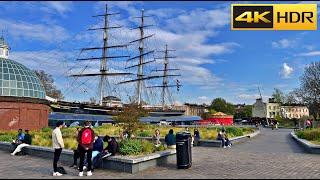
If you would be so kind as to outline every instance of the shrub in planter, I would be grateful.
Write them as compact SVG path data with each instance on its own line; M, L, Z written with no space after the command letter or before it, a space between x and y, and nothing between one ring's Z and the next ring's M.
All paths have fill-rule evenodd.
M166 150L165 146L162 144L160 146L156 147L156 151L162 151Z
M299 138L309 140L320 140L320 129L310 129L312 130L297 131L296 134Z
M139 140L127 139L129 140L124 140L119 143L120 148L119 149L121 155L137 155L142 153L143 147L141 141Z
M0 135L0 141L5 142L12 142L12 141L14 138L10 135Z
M152 133L148 131L141 131L143 132L138 132L137 135L139 137L151 137L152 135Z
M41 131L42 132L50 132L51 133L52 132L52 128L48 127L44 127L46 128L42 128Z
M227 133L231 135L232 137L237 136L243 136L243 129L234 127L227 127L225 128Z
M155 152L156 149L155 148L154 144L148 141L144 140L141 141L142 147L142 152L146 154L149 154Z

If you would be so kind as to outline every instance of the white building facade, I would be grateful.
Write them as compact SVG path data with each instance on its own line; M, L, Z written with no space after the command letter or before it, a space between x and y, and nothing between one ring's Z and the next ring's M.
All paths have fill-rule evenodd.
M274 99L275 98L269 98L269 102L267 104L266 111L267 115L266 113L267 118L270 118L275 119L277 115L278 116L281 116L280 109L281 104L280 103L276 103Z
M306 106L302 105L283 105L280 110L283 118L294 119L299 119L305 117L309 117L309 110Z

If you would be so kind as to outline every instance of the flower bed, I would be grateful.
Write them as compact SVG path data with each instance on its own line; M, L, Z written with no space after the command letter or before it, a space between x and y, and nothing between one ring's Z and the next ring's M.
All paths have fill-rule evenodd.
M320 128L317 128L313 129L309 129L296 131L295 134L296 134L298 138L307 140L312 143L315 144L316 144L320 145Z
M144 139L134 139L121 142L119 142L120 146L120 153L123 155L135 155L148 154L153 153L157 151L161 151L165 150L164 146L160 146L159 148L155 148L151 142ZM44 128L39 131L31 131L30 133L32 137L32 145L47 147L52 147L51 137L52 129L50 128ZM184 130L184 128L179 127L161 126L145 125L134 133L139 137L151 137L156 129L159 129L162 137L166 135L170 129L173 129L175 133ZM76 136L76 127L66 128L62 129L63 136L65 145L65 149L74 149L77 147ZM107 135L114 136L118 136L121 131L121 127L109 125L105 125L92 129L101 136ZM201 139L206 140L215 140L219 131L221 130L221 127L201 127L199 128ZM228 133L230 138L246 135L254 132L254 128L247 128L231 127L224 127ZM0 131L0 141L5 142L11 142L17 135L17 130L13 131ZM190 132L193 132L194 128L189 128ZM105 147L107 144L105 142Z

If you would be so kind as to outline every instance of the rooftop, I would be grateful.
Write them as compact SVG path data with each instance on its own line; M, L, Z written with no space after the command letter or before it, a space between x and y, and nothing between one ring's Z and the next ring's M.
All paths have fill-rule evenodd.
M41 82L35 73L23 65L15 61L3 58L0 58L0 96L4 96L25 97L43 99L45 99L46 94L43 86Z

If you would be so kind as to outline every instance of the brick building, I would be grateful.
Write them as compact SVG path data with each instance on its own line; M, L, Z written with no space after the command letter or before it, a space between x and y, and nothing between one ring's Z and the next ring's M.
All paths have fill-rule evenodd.
M21 128L24 129L39 129L48 126L48 114L49 110L48 101L45 99L46 97L45 91L43 86L39 79L34 72L30 70L23 65L19 63L9 59L9 46L6 42L3 37L0 37L0 129L9 130Z

